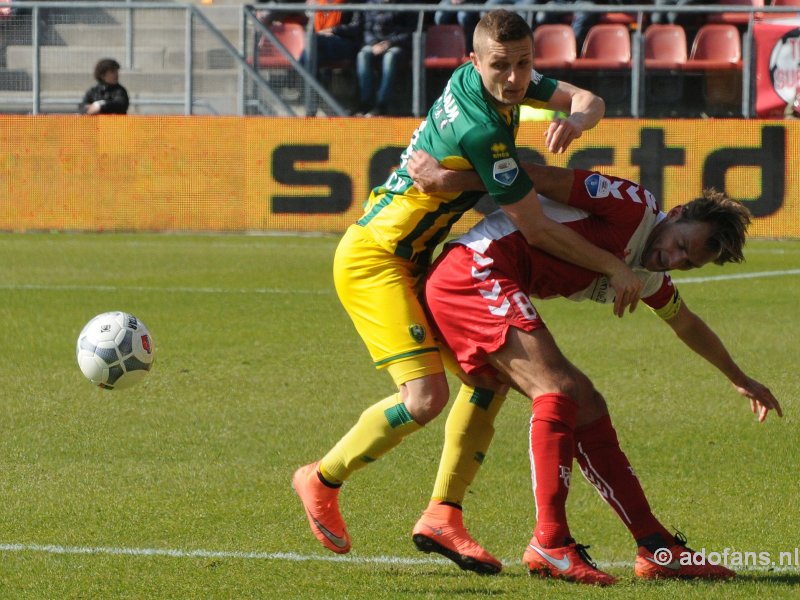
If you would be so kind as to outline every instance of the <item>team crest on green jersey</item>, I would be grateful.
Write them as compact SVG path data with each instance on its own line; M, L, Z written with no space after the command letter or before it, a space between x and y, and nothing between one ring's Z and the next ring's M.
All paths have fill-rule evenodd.
M425 329L422 325L418 324L412 324L409 328L409 332L411 336L417 343L421 343L425 340L426 334Z
M509 186L514 182L519 172L519 168L516 162L513 158L506 158L495 162L493 166L493 179L502 185Z

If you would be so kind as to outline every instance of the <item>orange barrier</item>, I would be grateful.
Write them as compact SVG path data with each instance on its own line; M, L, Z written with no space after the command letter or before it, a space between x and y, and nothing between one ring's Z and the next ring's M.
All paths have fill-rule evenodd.
M339 232L359 217L370 187L381 182L396 164L418 122L414 119L302 119L247 117L152 117L4 116L0 118L0 142L6 151L0 156L0 229L8 231L51 230L121 231L305 231ZM712 185L745 202L757 218L751 231L757 237L800 238L800 121L728 120L606 120L575 142L564 155L553 156L542 147L546 122L525 122L518 137L523 156L556 165L601 169L642 182L668 208L698 196L702 188ZM473 210L458 226L459 232L481 216Z

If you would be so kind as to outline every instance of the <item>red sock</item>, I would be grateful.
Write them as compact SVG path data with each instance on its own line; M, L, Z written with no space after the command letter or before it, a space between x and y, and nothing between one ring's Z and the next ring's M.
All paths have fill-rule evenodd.
M587 480L594 485L602 497L618 514L636 540L655 534L663 535L665 540L671 540L672 536L654 516L638 479L626 456L620 447L610 416L607 415L575 431L575 440L576 444L575 453L582 471Z
M541 395L533 399L530 438L530 452L533 475L533 486L537 515L537 521L534 533L542 546L548 548L563 547L570 535L566 514L566 501L568 493L575 446L574 432L578 409L577 404L568 396L554 393Z

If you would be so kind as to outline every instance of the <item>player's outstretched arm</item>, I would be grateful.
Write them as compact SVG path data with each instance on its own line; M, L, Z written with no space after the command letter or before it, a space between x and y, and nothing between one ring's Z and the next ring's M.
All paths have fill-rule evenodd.
M569 114L569 116L563 119L557 117L550 124L545 133L545 142L549 150L554 153L563 153L569 145L585 131L592 128L598 123L605 113L605 104L602 99L591 92L563 81L559 81L555 91L547 104L548 108Z
M696 353L706 359L726 376L738 392L750 400L752 412L758 416L758 421L763 422L766 418L769 410L775 410L778 416L782 416L782 410L779 403L768 388L743 372L733 359L716 333L698 316L682 303L677 314L672 318L666 321L684 343Z

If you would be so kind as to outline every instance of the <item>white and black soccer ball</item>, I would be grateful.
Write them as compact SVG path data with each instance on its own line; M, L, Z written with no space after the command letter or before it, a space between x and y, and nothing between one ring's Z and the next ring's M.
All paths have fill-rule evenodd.
M76 347L77 360L82 373L93 383L105 389L118 389L130 387L141 380L151 369L155 356L153 340L146 326L133 315L123 312L108 312L99 315L90 320L79 334Z

